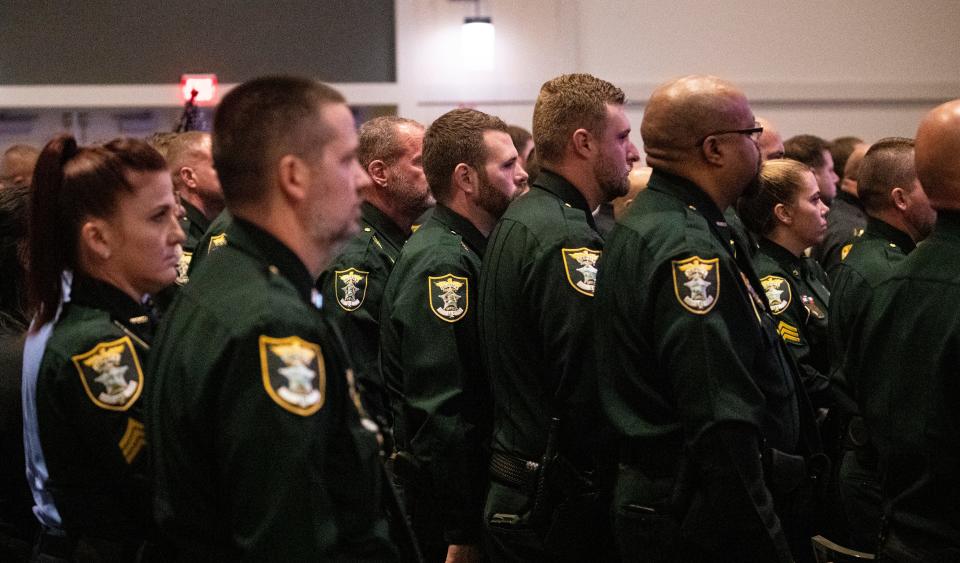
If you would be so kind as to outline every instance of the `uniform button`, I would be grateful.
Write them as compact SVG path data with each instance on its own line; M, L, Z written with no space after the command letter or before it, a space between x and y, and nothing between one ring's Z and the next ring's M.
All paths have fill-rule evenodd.
M364 227L364 232L371 232L372 229L369 227Z
M275 275L279 275L279 269L274 265L270 265L268 268L271 274Z
M800 276L800 272L797 270L795 269L792 271L793 275L798 277Z
M564 205L569 208L573 207L568 203L565 202Z

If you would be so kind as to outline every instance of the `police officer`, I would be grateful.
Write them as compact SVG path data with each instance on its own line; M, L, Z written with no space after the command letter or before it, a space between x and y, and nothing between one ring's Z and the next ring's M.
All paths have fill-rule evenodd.
M763 163L760 171L758 190L739 199L737 208L749 229L760 235L758 253L753 256L754 269L759 277L775 320L778 332L797 360L805 387L815 406L829 407L828 399L818 396L827 392L830 361L827 327L827 312L829 304L828 280L822 268L813 260L802 255L806 249L822 241L826 231L828 209L821 199L816 179L808 167L789 158Z
M687 76L662 85L652 95L643 116L642 133L652 174L647 189L639 194L612 233L600 262L594 329L600 401L619 438L619 466L612 508L623 561L792 561L790 539L798 553L809 552L809 540L801 526L788 523L773 510L803 514L804 508L791 497L805 487L806 468L801 454L818 449L812 417L794 367L776 331L775 324L746 251L733 236L721 212L754 183L759 169L758 128L743 92L727 82L711 76Z
M821 262L828 275L832 275L837 266L848 253L854 240L862 234L867 222L867 215L858 194L858 181L863 157L870 145L861 142L845 160L845 167L840 170L841 179L838 184L837 195L831 205L826 236L820 245L813 251Z
M38 556L68 560L135 561L153 535L141 399L145 383L144 369L155 321L145 303L148 297L175 282L183 234L179 226L179 210L163 157L141 140L116 140L104 146L81 147L67 134L47 143L38 161L31 204L28 282L36 328L54 319L62 302L61 273L72 270L71 302L65 304L45 346L36 381L35 405L39 439L48 472L45 488L51 495L61 526L45 529L36 549Z
M835 270L832 279L832 300L829 312L829 328L833 353L832 384L841 386L851 392L856 383L841 370L849 339L861 338L851 330L855 320L862 310L869 288L891 274L895 266L904 260L933 229L936 215L917 177L914 161L914 141L906 138L887 138L874 143L863 158L858 185L859 196L868 214L866 229L861 237L855 240L846 256ZM877 474L877 454L861 417L855 416L847 423L846 445L839 471L841 497L850 528L847 544L856 549L869 552L875 550L880 526L880 485Z
M182 284L188 281L188 269L199 242L215 217L224 209L223 194L216 171L213 166L210 134L205 132L191 131L175 135L168 145L166 159L172 175L174 188L179 195L181 203L185 211L181 224L187 238L183 246L183 252L179 269L178 283Z
M310 559L389 560L395 558L380 508L381 483L375 427L369 420L361 424L362 410L345 350L334 326L321 313L313 281L328 263L336 244L356 234L359 204L356 185L362 174L355 156L357 141L352 114L339 92L312 80L289 77L265 77L242 84L225 96L215 115L213 154L233 223L226 229L231 243L210 256L175 300L158 337L148 371L155 380L147 391L147 429L155 473L155 514L164 542L180 560L306 560Z
M423 144L424 169L438 204L428 220L405 244L383 294L381 353L384 378L392 393L398 453L394 466L404 489L408 510L427 561L480 561L482 499L486 483L486 451L492 407L487 382L481 370L481 356L476 324L478 279L488 234L527 178L505 124L499 119L473 109L455 109L438 118L428 129Z
M528 192L511 204L490 237L480 274L479 323L487 370L494 396L491 478L484 514L495 560L571 560L602 559L609 544L602 530L605 518L595 495L596 418L594 371L588 360L597 261L604 245L591 213L602 203L627 193L629 168L640 156L629 138L630 126L623 107L624 93L610 83L586 74L569 74L549 80L542 87L534 110L533 133L542 170Z
M318 279L317 287L323 295L326 310L340 327L350 350L367 409L383 427L389 424L386 392L378 363L381 298L387 279L405 241L410 236L412 223L435 203L428 187L422 164L423 125L411 120L392 116L373 118L361 127L359 135L358 160L371 180L362 188L361 232L350 240L342 252Z

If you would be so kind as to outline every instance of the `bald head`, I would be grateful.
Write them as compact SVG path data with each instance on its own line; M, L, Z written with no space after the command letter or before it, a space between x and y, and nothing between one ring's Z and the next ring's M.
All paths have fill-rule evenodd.
M778 129L774 123L767 119L762 117L756 117L756 121L759 126L763 128L759 141L759 144L762 161L783 158L784 154L784 146L783 139Z
M18 144L10 147L5 151L0 159L0 187L11 187L30 184L39 154L39 150L29 145Z
M657 88L652 95L645 110L641 127L641 134L648 157L658 161L674 161L682 154L697 148L697 142L712 132L753 126L754 120L745 95L733 84L713 76L692 75L671 81Z
M960 132L960 99L943 104L929 112L921 122L917 134L915 145L915 158L917 174L934 208L941 209L960 209Z

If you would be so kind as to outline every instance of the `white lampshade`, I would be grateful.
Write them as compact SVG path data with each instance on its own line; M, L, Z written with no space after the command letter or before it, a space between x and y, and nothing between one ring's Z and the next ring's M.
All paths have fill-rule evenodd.
M495 31L490 17L466 17L461 32L462 54L465 67L470 70L487 71L493 70L494 62Z

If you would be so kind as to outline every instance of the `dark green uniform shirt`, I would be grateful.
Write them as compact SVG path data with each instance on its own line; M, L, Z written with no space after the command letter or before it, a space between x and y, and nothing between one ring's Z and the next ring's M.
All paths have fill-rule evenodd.
M181 203L184 208L185 212L180 224L186 236L186 240L182 243L183 253L178 268L178 276L177 283L183 285L189 280L188 274L193 256L201 239L211 223L197 208L185 200L181 200Z
M863 309L870 286L891 274L894 266L903 260L916 246L909 235L876 218L871 217L862 236L856 239L847 255L834 270L831 289L832 298L828 315L832 354L832 366L834 370L830 380L841 385L848 393L852 393L852 382L847 379L842 368L848 341L853 335L851 328L855 319Z
M341 253L318 279L317 287L323 295L324 309L341 329L352 358L368 412L374 415L381 424L389 424L387 398L378 362L380 330L380 314L383 291L388 277L409 234L401 231L388 216L371 204L364 202L361 208L361 232L349 241Z
M818 262L828 274L832 275L832 270L841 262L854 238L860 235L866 226L867 216L862 205L856 196L844 191L840 190L831 204L827 218L828 228L824 241L812 249L811 256Z
M527 194L512 203L491 234L481 270L479 300L479 324L488 375L492 385L495 406L492 449L528 460L539 460L544 453L552 416L561 418L561 449L568 457L581 458L593 449L594 428L585 417L590 411L595 387L590 384L594 371L587 364L597 261L604 246L585 199L571 183L545 168Z
M910 562L937 562L960 561L960 403L959 371L960 321L956 305L960 300L960 212L940 211L933 234L893 268L892 275L869 287L873 290L865 310L854 322L848 344L846 371L853 381L874 446L879 450L886 537L879 550L891 560Z
M777 331L797 361L805 388L815 406L827 406L818 395L825 393L829 385L830 356L827 315L830 298L827 276L817 262L807 257L796 257L787 249L766 238L760 238L759 251L753 258L755 268L775 319Z
M391 395L398 450L410 453L420 467L419 485L405 488L413 496L432 495L431 504L440 508L433 517L440 521L444 541L449 544L479 543L486 468L484 451L491 409L488 385L482 373L480 343L477 333L477 285L486 239L468 220L443 205L437 205L431 216L405 244L383 294L381 341L383 375Z
M102 539L126 545L128 558L136 546L150 535L151 523L147 452L145 448L144 423L140 398L144 387L144 371L153 322L146 308L112 285L74 273L70 302L66 304L47 344L39 370L36 396L40 440L49 472L49 488L68 534Z
M187 272L188 278L193 274L201 262L212 252L228 244L226 231L232 221L232 217L228 210L224 209L209 225L195 246Z
M720 553L729 561L785 561L792 558L764 481L759 457L764 446L796 455L800 450L804 397L786 351L781 343L746 250L737 243L720 210L699 187L687 180L655 170L645 191L640 193L612 233L601 260L593 328L601 405L619 437L621 465L615 502L621 544L649 541L679 560L712 560ZM627 537L626 520L652 518L652 511L662 511L683 523L682 538L669 538L668 528L644 528L647 538Z
M147 427L155 474L154 514L164 538L183 560L213 559L275 561L392 559L394 555L381 512L378 448L374 435L361 426L349 363L336 330L319 312L312 278L296 255L271 235L248 222L235 218L226 231L230 244L213 253L176 298L160 329L148 371L154 379L147 391Z

